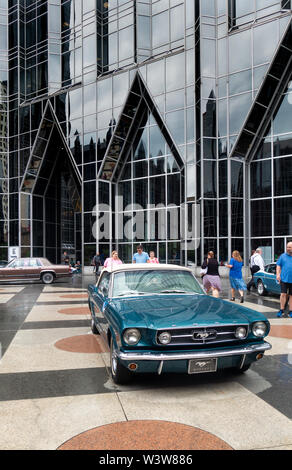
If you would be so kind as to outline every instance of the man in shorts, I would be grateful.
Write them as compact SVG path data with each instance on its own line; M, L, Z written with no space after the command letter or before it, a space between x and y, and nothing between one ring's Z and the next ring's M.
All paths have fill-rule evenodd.
M277 281L280 282L281 287L280 306L280 310L277 315L278 319L284 315L285 306L289 295L289 312L288 316L292 319L292 242L288 242L286 252L281 255L277 262Z

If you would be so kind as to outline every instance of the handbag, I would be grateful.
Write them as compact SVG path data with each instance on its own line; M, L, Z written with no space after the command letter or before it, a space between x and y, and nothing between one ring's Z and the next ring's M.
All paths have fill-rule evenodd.
M206 268L203 269L203 267L200 272L200 276L202 277L207 274L208 270L208 267Z
M202 277L207 274L208 270L208 266L205 268L201 268L200 275ZM207 265L208 263L208 258L207 260Z

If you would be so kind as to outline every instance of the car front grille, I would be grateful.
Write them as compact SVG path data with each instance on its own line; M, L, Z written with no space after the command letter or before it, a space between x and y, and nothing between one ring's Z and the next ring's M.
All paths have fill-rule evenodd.
M221 343L238 340L235 336L235 332L237 328L242 327L246 328L247 332L245 339L248 334L248 325L223 325L225 326L205 327L198 327L182 329L166 329L157 331L156 337L156 341L158 345L163 345L159 340L159 334L163 332L167 332L171 334L171 342L166 346L187 345L200 345Z

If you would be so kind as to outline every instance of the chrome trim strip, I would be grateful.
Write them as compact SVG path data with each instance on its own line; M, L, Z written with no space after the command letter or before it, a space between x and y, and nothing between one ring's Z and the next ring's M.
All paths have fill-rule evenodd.
M159 365L157 373L159 374L157 375L161 375L162 370L163 366L163 363L165 362L161 361Z
M243 366L245 361L246 355L245 353L242 357L241 363L240 364L239 369L242 369Z
M138 360L162 361L177 360L185 360L201 358L207 358L226 357L236 355L244 355L251 354L257 352L262 352L272 349L271 343L265 342L258 345L253 345L244 347L234 348L226 350L202 351L196 351L189 353L155 353L141 352L143 353L135 352L128 352L118 351L117 354L120 360L125 360L135 361Z

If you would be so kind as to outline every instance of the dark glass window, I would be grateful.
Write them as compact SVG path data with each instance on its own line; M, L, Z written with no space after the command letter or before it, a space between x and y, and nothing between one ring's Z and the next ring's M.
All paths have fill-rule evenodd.
M284 158L274 159L274 192L275 196L288 195L292 195L292 157Z
M133 177L135 178L144 177L148 175L148 162L144 160L137 162L134 163L133 168Z
M226 200L220 200L219 203L219 236L228 236L228 201Z
M260 197L271 196L271 160L267 160L261 161L251 163L250 177L250 181L251 197L254 198Z
M133 196L134 200L133 202L134 204L138 204L140 206L145 210L148 202L148 196L147 198L148 192L148 183L147 179L140 179L138 180L133 182ZM156 187L156 195L159 190L160 189Z
M93 181L84 184L84 211L92 211L94 207L96 204L96 185L95 181Z
M219 197L227 197L228 193L228 187L227 180L228 182L227 175L227 160L222 160L224 161L219 162Z
M240 162L232 161L231 164L231 196L234 197L243 197L243 164Z
M237 237L242 237L243 235L243 200L239 199L233 199L231 203L231 210L232 214L231 219L231 230L232 236Z
M54 224L48 223L47 222L45 226L46 238L46 247L55 247L56 245L56 232L57 226Z
M220 239L219 242L219 262L223 261L224 262L228 261L228 239Z
M207 197L211 198L216 197L217 193L217 181L216 166L216 162L210 161L205 161L204 164L204 196Z
M284 9L291 9L291 0L281 0L281 8Z
M43 222L33 221L33 242L34 246L43 246Z
M165 159L163 156L162 158L152 159L149 161L150 169L150 175L157 175L165 173Z
M292 234L292 197L288 198L280 198L274 200L274 212L275 216L274 221L275 226L274 230L276 235L288 235Z
M165 176L161 176L161 177L150 178L150 204L155 204L153 205L161 204L165 204L166 200L165 199Z
M170 204L180 205L180 174L174 174L172 175L168 175L167 180L167 195L168 193L167 199L168 199L167 203Z
M92 232L92 230L94 223L98 222L97 221L96 217L91 214L84 214L84 241L85 243L90 242L94 242L95 240L95 238Z
M206 103L202 118L203 120L203 135L209 137L216 137L216 101L212 99L209 99ZM226 133L222 132L221 131L221 135L226 135ZM223 100L223 101L226 105L226 100ZM225 123L226 121L226 113L225 115ZM221 102L222 103L222 99L219 103L219 106Z
M132 203L131 188L131 183L132 182L128 181L120 184L119 185L119 195L122 199L123 203L123 210L125 210L127 206L131 204Z
M7 222L1 221L0 222L0 245L7 245L8 243L8 229Z
M271 236L272 232L272 219L271 221L272 215L271 200L261 200L257 201L251 201L251 237Z
M96 178L96 164L94 163L92 164L88 164L83 166L83 176L85 181L92 180Z
M86 163L94 162L96 158L96 135L94 134L88 134L84 136L83 158L83 162Z
M203 155L205 159L216 159L216 153L217 155L216 148L216 139L203 139Z
M105 204L109 205L110 203L109 199L110 195L110 186L108 183L99 181L98 186L98 200L99 204Z
M232 238L231 241L231 252L233 252L235 250L239 251L242 257L243 255L243 239L237 238Z
M10 219L17 219L18 217L18 194L11 194L9 198L10 202L9 207L9 213Z
M254 159L257 160L265 158L270 158L272 154L271 142L271 138L267 137L268 138L263 139L262 143L260 144L259 148L256 153Z
M291 155L292 153L292 133L288 135L282 136L278 136L274 138L273 146L274 148L274 156Z
M204 236L207 237L216 237L217 235L217 203L214 199L214 201L210 200L205 200L204 203Z
M18 236L18 220L13 220L15 221L10 221L9 226L9 235L10 245L13 246L19 245Z

